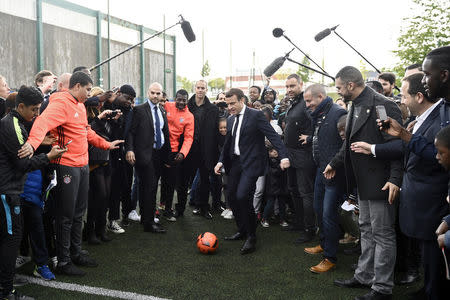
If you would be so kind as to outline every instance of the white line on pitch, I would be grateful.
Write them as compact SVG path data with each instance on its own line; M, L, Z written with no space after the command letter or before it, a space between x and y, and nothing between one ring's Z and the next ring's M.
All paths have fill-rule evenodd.
M126 292L122 291L89 286L71 283L62 282L54 281L45 281L45 280L29 276L21 275L16 275L25 279L30 283L31 283L47 287L89 294L112 297L119 299L144 300L167 300L166 298L162 298L130 292Z

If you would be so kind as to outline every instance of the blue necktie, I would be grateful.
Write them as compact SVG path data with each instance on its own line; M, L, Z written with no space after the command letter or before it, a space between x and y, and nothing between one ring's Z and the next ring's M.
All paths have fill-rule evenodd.
M161 147L161 136L160 119L158 113L158 109L156 105L154 106L155 116L155 139L156 149L160 149Z

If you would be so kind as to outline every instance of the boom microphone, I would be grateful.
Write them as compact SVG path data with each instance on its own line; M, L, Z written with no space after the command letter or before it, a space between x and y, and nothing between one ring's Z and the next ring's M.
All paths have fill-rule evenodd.
M184 19L180 14L181 21L182 19L181 25L183 32L188 42L192 42L196 40L196 37L190 24L188 21L184 20Z
M280 28L276 28L274 29L273 30L273 36L277 38L282 36L284 32L285 31Z
M276 58L269 66L267 66L263 72L266 77L270 77L280 69L283 65L289 55L294 49L293 49L287 53L286 54L285 56Z
M331 28L328 28L318 33L314 38L316 41L317 42L318 42L329 35L332 32L330 31L334 31L339 25L337 25Z

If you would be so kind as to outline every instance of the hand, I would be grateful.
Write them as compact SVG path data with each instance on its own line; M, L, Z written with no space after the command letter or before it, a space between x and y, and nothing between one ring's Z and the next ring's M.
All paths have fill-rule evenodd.
M351 144L350 149L355 152L358 153L369 155L372 154L371 151L371 147L372 145L365 142L355 142Z
M54 145L49 153L47 153L47 156L50 161L55 159L59 157L69 149L65 148L61 148L57 145Z
M110 102L114 101L114 100L116 96L112 91L106 91L98 96L100 102L104 102L106 101Z
M223 165L223 163L219 162L218 162L214 168L214 171L216 175L221 175L221 169Z
M57 137L56 139L52 134L49 134L45 136L41 144L41 145L48 146L52 145L53 143L57 141Z
M136 161L134 152L132 151L127 151L126 155L126 159L129 164L134 165Z
M26 157L30 158L33 156L34 152L34 150L32 146L27 142L24 144L23 144L21 148L18 152L18 157L21 159Z
M335 170L331 167L332 166L328 164L323 172L324 177L329 180L330 179L332 179L336 174L336 170Z
M307 144L307 140L309 136L307 135L302 134L302 135L299 136L299 141L302 142L302 146L303 145Z
M392 183L388 182L386 182L386 183L382 189L384 191L389 190L389 194L388 199L389 204L393 204L394 200L398 197L399 193L400 190L398 186Z
M438 236L437 241L439 245L439 248L444 248L445 246L445 234L442 234Z
M116 111L116 115L111 119L115 120L118 120L123 114L121 110L120 109L116 109L118 110L114 110Z
M449 228L447 223L445 222L447 221L442 221L442 222L439 226L436 231L436 235L438 235L445 234L448 230Z
M174 160L177 164L178 163L184 160L184 156L183 154L179 152L179 153L176 154L174 158Z
M116 141L112 141L110 144L110 146L109 150L118 149L119 147L118 145L124 142L124 140L114 140Z
M407 127L406 130L412 133L414 126L417 122L417 120L413 120L415 121L410 122Z
M289 168L290 167L290 163L289 159L282 159L280 163L280 166L281 170L285 170Z
M385 132L390 135L396 137L401 137L402 134L404 134L405 129L395 120L389 117L388 116L388 120L382 121L379 119L377 119L377 126L378 124L380 130ZM384 124L385 126L382 125Z
M108 115L112 113L112 110L106 110L102 111L98 116L97 115L98 119L103 119L107 117Z

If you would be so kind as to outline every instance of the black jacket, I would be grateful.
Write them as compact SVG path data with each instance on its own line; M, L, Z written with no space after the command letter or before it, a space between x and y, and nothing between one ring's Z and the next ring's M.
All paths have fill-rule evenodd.
M305 102L303 98L303 92L293 99L293 102L286 112L284 120L286 125L284 131L284 142L289 153L291 167L296 168L312 164L312 150L311 143L304 145L299 140L299 136L303 134L305 135L312 136L313 132L313 127L311 117L307 110Z
M26 173L41 168L49 163L47 155L43 153L34 155L30 158L19 159L17 155L18 151L28 138L28 134L24 126L24 120L17 111L13 110L0 121L0 194L17 195L23 193L23 188L26 178Z
M200 154L205 162L206 167L209 169L213 169L217 162L219 157L218 144L219 131L218 127L219 121L219 110L217 106L211 103L207 97L205 96L203 107L204 110L201 119L197 118L195 113L198 108L195 102L195 95L193 95L188 102L189 111L194 115L195 121L195 125L194 140L192 149L200 149ZM197 144L197 146L193 145Z
M268 163L269 166L265 181L265 194L273 196L285 196L289 195L287 180L287 170L281 170L280 165L280 158L269 158Z
M401 113L397 105L380 94L377 93L370 88L366 87L354 101L347 118L346 133L346 139L340 150L329 164L335 169L344 166L347 180L347 191L351 192L356 186L361 200L386 200L388 197L388 191L381 191L382 188L388 181L398 186L401 186L402 176L402 164L401 160L384 160L363 154L355 153L350 150L351 143L359 141L363 141L372 144L382 144L395 138L379 130L376 120L377 116L375 106L380 105L385 106L388 116L394 119L401 124ZM356 106L361 108L359 116L352 125L354 111Z
M152 113L149 103L146 102L134 107L132 111L132 116L130 129L128 132L125 144L125 151L132 151L135 153L136 163L137 166L147 166L151 163L154 141L154 129ZM163 132L164 136L164 144L161 149L163 154L162 159L167 162L167 157L170 151L170 145L168 125L167 118L164 110L159 106L163 116L164 122Z

